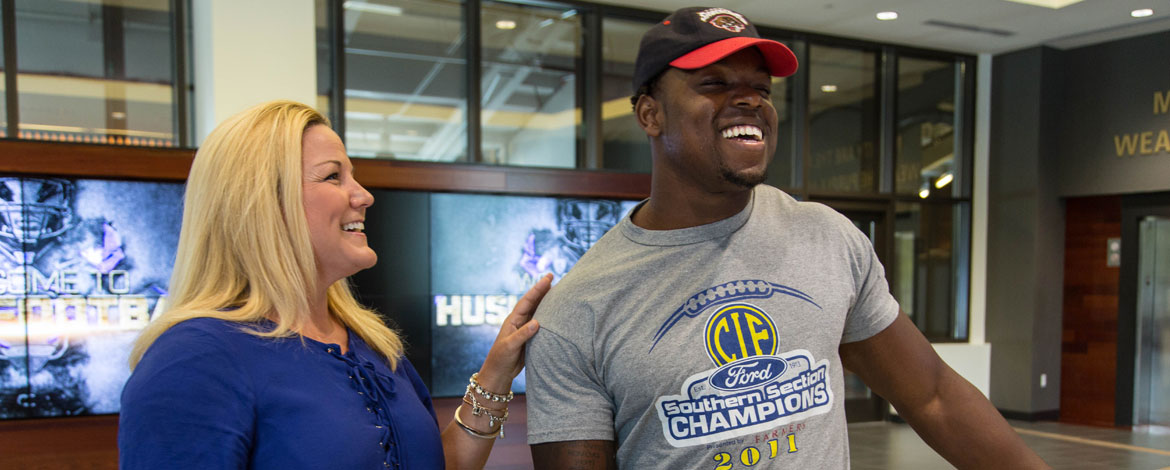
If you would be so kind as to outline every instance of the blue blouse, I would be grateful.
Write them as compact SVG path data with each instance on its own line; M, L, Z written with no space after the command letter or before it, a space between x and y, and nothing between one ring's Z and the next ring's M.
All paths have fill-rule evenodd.
M358 335L350 332L348 353L341 354L339 346L303 338L261 338L245 332L241 328L271 328L271 324L243 324L208 318L187 320L169 329L152 344L130 377L122 393L118 443L121 469L197 468L202 469L372 469L379 468L439 469L444 466L439 427L429 394L411 363L403 358L394 372Z

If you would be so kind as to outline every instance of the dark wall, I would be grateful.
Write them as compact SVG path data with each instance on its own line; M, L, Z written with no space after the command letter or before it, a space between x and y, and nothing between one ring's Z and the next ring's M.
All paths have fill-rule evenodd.
M992 344L990 398L997 407L1006 412L1030 416L1059 409L1061 302L1063 211L1055 189L1052 140L1057 128L1058 90L1050 84L1059 82L1060 51L1046 48L1035 48L995 57L993 63L988 212L987 307L987 340ZM1040 387L1040 374L1046 374L1047 387Z
M1113 405L1124 406L1107 389L1115 378L1121 384L1116 363L1125 330L1118 325L1120 304L1124 304L1124 286L1118 289L1117 268L1085 270L1104 260L1102 234L1119 230L1100 225L1118 217L1115 199L1110 199L1108 211L1082 200L1069 202L1066 231L1065 197L1146 193L1170 189L1170 116L1155 104L1157 100L1170 100L1170 61L1164 57L1170 45L1170 31L1069 50L1039 47L996 56L993 64L988 221L987 340L992 343L991 399L1002 410L1036 416L1057 409L1080 422L1103 424L1112 421ZM1092 376L1103 380L1103 389L1064 390L1059 384L1082 384L1081 378ZM1139 139L1131 150L1117 148L1127 139ZM1039 374L1047 374L1048 387L1039 387ZM1147 133L1145 149L1140 142L1142 133Z
M1117 194L1163 191L1170 188L1170 112L1156 113L1154 103L1157 93L1170 94L1170 60L1166 55L1170 47L1170 31L1064 51L1062 105L1059 135L1050 143L1059 149L1059 191L1062 196ZM1117 144L1127 139L1139 139L1136 146L1126 149L1123 143L1122 157L1118 155ZM1145 152L1140 148L1141 133L1149 133Z
M431 383L431 358L432 354L430 330L431 307L430 296L430 212L429 193L385 190L371 190L376 203L367 209L365 225L369 244L379 256L375 267L359 272L350 278L356 294L362 303L378 311L395 325L407 343L406 355L427 385Z

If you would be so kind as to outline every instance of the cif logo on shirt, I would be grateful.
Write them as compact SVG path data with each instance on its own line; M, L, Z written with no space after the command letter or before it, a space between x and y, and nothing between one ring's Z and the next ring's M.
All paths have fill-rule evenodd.
M711 315L705 330L705 340L707 352L715 364L721 367L733 362L755 356L770 356L775 354L777 349L776 328L771 318L764 312L755 306L745 303L733 303L724 306Z

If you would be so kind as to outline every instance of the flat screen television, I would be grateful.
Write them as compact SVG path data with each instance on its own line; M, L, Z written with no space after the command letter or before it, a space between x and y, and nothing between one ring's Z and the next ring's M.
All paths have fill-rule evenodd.
M179 234L183 184L171 183L17 176L0 174L0 419L13 419L117 413L122 386L130 374L127 359L134 338L153 313L163 307Z
M585 251L635 206L637 202L595 199L454 194L431 194L430 199L430 266L432 394L436 396L458 396L464 393L470 375L477 370L495 338L501 324L521 296L545 273L553 273L555 282L571 268ZM514 382L513 390L521 394L527 387L522 373Z

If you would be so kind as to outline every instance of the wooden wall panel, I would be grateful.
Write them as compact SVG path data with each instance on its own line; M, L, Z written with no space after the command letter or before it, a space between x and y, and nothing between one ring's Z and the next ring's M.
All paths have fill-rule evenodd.
M117 415L99 416L9 421L0 421L0 469L49 470L66 469L117 470Z
M1061 369L1060 420L1068 423L1114 426L1117 352L1119 284L1120 271L1118 267L1108 267L1106 261L1107 239L1121 237L1121 198L1114 196L1071 198L1066 201L1066 221Z
M0 469L45 470L69 470L78 469L101 470L116 470L118 457L116 441L117 431L117 416L101 416L0 422ZM484 470L519 470L532 468L532 460L526 440L526 398L520 395L510 404L510 419L506 426L505 438L498 440ZM434 402L440 426L444 428L451 420L456 408L462 401L458 398L442 398Z
M194 150L182 149L136 147L13 140L0 140L0 172L12 173L77 177L160 180L173 181L186 179L194 154Z
M354 158L355 176L360 183L370 188L428 191L570 196L602 198L642 199L649 196L650 174L603 171L591 171L385 160L381 159ZM77 177L182 181L186 179L196 151L189 149L171 149L8 140L0 140L0 173L10 173Z

